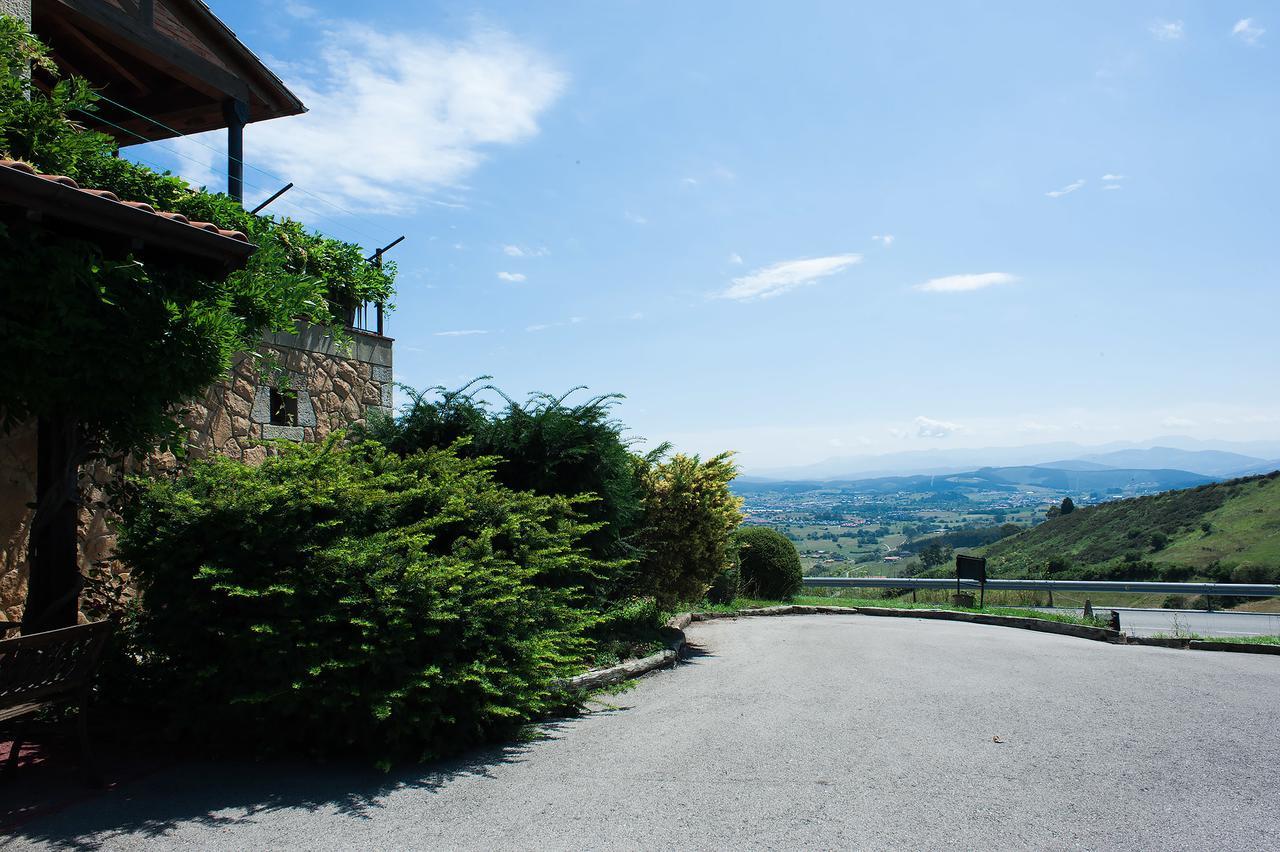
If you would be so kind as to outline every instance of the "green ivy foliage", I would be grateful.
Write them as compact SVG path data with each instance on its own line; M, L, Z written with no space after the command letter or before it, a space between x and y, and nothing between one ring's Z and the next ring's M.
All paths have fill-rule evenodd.
M258 279L276 279L264 285L276 293L301 288L311 291L285 301L300 309L299 318L342 324L347 308L366 301L388 304L394 292L395 264L386 264L380 269L367 262L360 246L309 232L296 220L250 215L234 199L193 189L184 180L118 157L114 140L102 133L86 130L78 121L97 110L98 97L85 81L75 77L61 78L45 47L17 19L0 16L0 61L7 71L0 80L0 156L26 161L45 172L69 175L85 186L113 191L118 197L246 233L256 245L267 248L261 260L236 276ZM56 81L47 93L31 83L25 71L29 68Z
M81 79L59 79L45 47L17 20L0 15L0 156L27 161L45 172L69 175L87 186L114 191L119 197L245 232L258 247L245 268L234 273L135 255L126 239L91 240L52 230L14 215L0 221L0 331L10 368L0 372L0 413L6 426L36 416L67 417L80 423L87 447L118 451L146 450L179 434L170 414L174 405L198 393L226 373L236 352L254 348L265 331L290 331L298 319L329 325L341 338L347 309L360 301L388 301L392 295L395 267L379 269L364 261L360 247L309 233L295 221L251 216L228 197L193 191L184 181L116 157L112 139L85 129L74 119L95 109L96 95ZM56 81L48 91L34 84L27 71Z
M798 553L793 543L783 534L771 528L754 526L740 529L733 537L739 553L742 589L744 594L750 597L769 600L790 600L801 591L803 571Z
M584 636L595 622L578 589L609 567L590 557L580 543L595 528L576 519L577 500L512 491L494 481L494 459L462 459L450 450L429 450L403 458L372 442L346 445L334 441L292 448L256 467L221 458L199 462L178 478L141 481L123 519L120 549L142 594L131 635L136 669L120 682L136 693L166 712L176 733L249 748L330 756L355 755L388 764L437 757L482 741L512 735L525 723L565 704L555 680L580 668L590 649Z

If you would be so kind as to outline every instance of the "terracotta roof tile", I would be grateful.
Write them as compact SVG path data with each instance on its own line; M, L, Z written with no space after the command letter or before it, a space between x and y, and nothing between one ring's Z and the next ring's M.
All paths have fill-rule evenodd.
M234 230L221 229L216 224L190 220L181 214L165 211L158 211L150 205L143 202L122 200L110 191L80 187L76 181L68 176L42 173L26 162L6 159L0 159L0 167L7 168L44 179L95 197L120 204L147 213L153 214L169 220L244 243L248 243L248 238L244 233Z

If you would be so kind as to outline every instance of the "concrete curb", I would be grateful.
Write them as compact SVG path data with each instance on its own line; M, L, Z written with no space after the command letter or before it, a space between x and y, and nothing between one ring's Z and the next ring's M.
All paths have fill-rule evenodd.
M666 665L678 662L686 642L684 629L694 622L745 617L822 614L936 619L1007 627L1068 636L1113 644L1163 647L1181 649L1273 655L1280 655L1280 646L1173 638L1131 637L1115 630L1026 617L948 610L922 609L900 609L885 607L848 607L804 605L781 605L726 612L711 611L682 613L671 618L662 629L668 641L668 649L656 654L603 669L592 670L564 681L569 688L584 690L615 684L644 674Z
M686 643L684 629L693 619L693 613L683 613L670 618L662 630L668 646L666 650L643 658L627 661L608 668L592 670L565 680L564 685L573 690L589 690L612 685L634 678L669 664L673 665L678 661Z
M1280 646L1272 645L1222 642L1207 640L1189 640L1189 647L1193 650L1216 651L1273 655L1280 655Z
M874 607L857 607L858 613L867 615L899 617L915 617L1011 627L1118 644L1125 643L1125 637L1121 632L1105 628L1092 627L1027 617L945 610L898 609Z

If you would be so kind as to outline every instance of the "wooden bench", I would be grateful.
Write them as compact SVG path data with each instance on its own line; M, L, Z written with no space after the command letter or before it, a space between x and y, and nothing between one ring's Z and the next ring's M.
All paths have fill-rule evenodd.
M84 765L91 783L98 783L99 779L92 757L87 712L93 678L105 644L113 629L113 622L102 621L0 640L0 723L6 724L55 704L66 703L77 705L76 724ZM13 741L3 773L5 780L12 778L16 770L23 737L13 734L3 736ZM0 625L7 631L13 628L13 622Z

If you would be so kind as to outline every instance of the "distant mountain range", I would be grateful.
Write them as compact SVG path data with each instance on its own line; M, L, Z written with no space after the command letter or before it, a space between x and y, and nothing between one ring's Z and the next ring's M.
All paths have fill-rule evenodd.
M1100 465L1083 469L1069 469L1028 465L1024 466L990 467L956 473L877 477L860 479L815 481L811 480L784 481L740 479L734 483L734 490L741 494L769 491L811 491L818 485L856 494L892 494L906 492L926 494L958 494L981 491L1016 491L1029 487L1046 488L1061 492L1105 491L1111 489L1152 492L1186 488L1213 482L1214 478L1184 470L1166 469L1123 469Z
M1092 471L1181 471L1217 479L1263 473L1280 468L1280 440L1248 442L1205 441L1179 436L1165 436L1143 442L1119 442L1098 446L1085 446L1068 442L1049 443L1017 447L935 449L829 459L811 465L750 471L739 482L770 481L847 482L890 477L957 474L990 468L1033 467L1082 473Z

